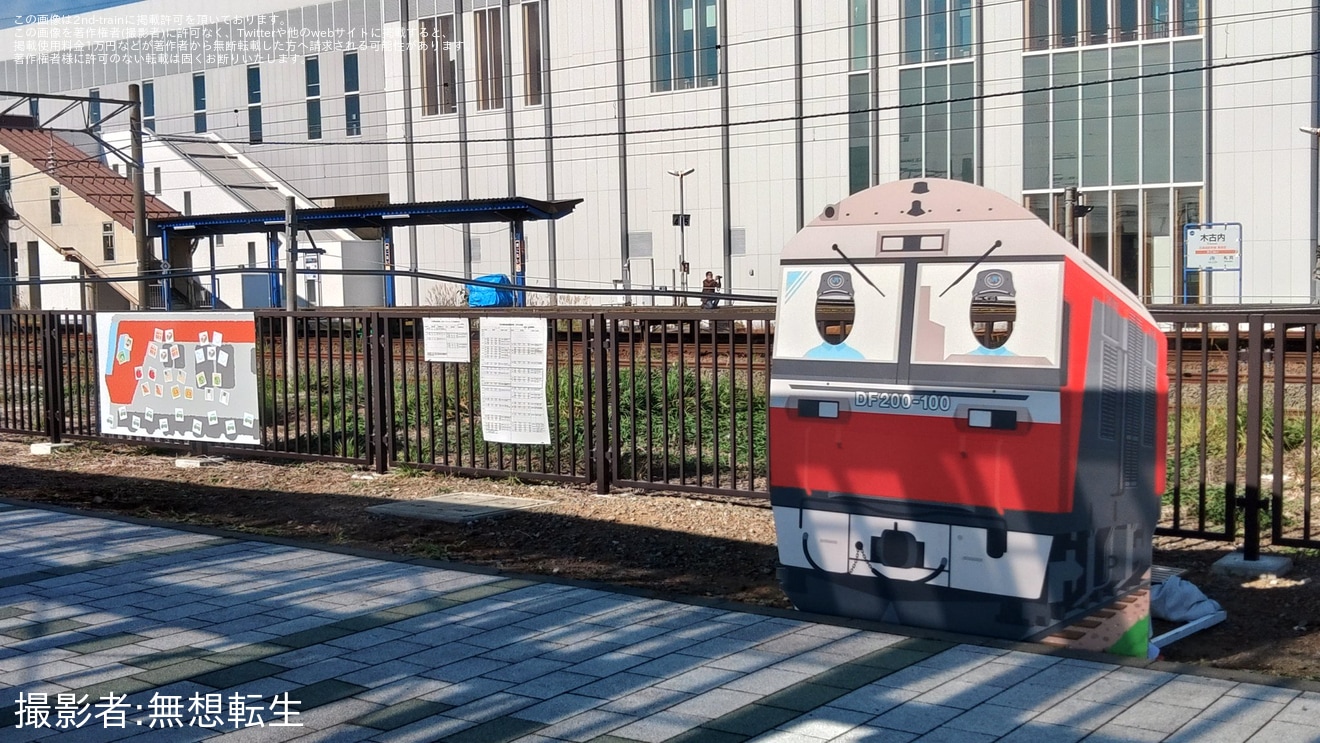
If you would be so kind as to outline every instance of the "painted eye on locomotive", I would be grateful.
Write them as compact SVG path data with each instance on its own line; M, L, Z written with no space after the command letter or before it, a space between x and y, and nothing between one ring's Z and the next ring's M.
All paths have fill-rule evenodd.
M970 305L970 320L973 333L979 343L987 349L993 350L1003 347L1011 337L1016 319L1016 293L1011 272L1003 269L981 270L977 275Z
M845 341L851 332L855 319L855 306L851 273L844 271L829 271L822 275L817 294L815 317L817 330L823 340L830 345L840 345Z

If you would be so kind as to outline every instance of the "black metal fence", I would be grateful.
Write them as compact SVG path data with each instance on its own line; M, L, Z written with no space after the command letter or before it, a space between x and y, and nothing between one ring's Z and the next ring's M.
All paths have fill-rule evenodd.
M262 433L259 456L339 461L383 471L402 468L592 484L602 493L616 487L740 496L766 495L771 309L728 308L708 311L680 308L531 308L517 310L518 317L544 317L547 328L546 389L550 444L516 445L486 441L482 436L479 317L490 312L432 308L421 310L295 312L256 312ZM1167 476L1160 533L1243 542L1250 554L1264 535L1275 545L1320 548L1313 482L1317 422L1314 355L1320 331L1320 310L1154 308L1168 333L1170 389ZM92 313L0 312L0 431L47 437L168 444L99 433L96 328ZM472 364L426 361L422 318L461 317L469 322ZM252 448L211 447L211 452L254 455Z

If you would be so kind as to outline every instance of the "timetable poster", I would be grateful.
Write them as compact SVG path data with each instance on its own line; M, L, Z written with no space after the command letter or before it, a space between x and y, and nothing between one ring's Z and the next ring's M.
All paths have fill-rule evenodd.
M97 314L101 432L106 434L144 437L158 439L254 445L261 445L254 317L252 313L101 313Z
M484 318L480 320L480 378L483 437L486 441L515 444L550 444L548 419L546 389L547 326L545 318Z
M471 359L470 327L468 318L435 318L429 317L422 319L425 361L429 362L444 363L470 363Z

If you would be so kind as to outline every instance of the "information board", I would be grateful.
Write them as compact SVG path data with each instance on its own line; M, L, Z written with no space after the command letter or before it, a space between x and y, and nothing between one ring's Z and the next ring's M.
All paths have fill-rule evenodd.
M1235 223L1221 223L1217 224L1185 225L1185 270L1241 270L1242 233L1242 225Z
M164 439L236 444L261 445L260 413L255 352L255 327L253 313L97 313L101 433Z
M449 363L470 363L471 359L470 327L468 318L423 318L424 352L426 362Z
M546 391L547 326L545 318L484 318L480 319L480 381L483 436L486 441L516 444L550 444Z

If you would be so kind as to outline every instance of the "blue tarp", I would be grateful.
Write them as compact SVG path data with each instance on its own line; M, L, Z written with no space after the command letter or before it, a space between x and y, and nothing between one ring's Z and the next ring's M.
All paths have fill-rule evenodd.
M507 289L481 286L470 286L468 292L468 303L470 307L510 307L515 306L515 292ZM512 286L511 280L505 275L496 274L478 277L476 281Z

